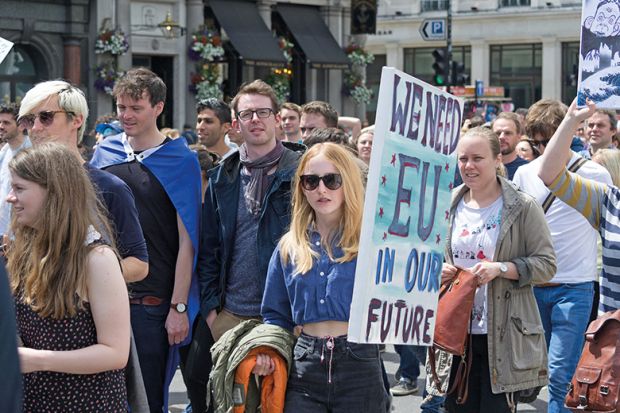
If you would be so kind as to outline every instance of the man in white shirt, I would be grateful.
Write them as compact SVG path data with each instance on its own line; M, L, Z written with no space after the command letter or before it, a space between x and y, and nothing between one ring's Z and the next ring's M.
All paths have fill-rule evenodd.
M31 146L29 138L23 132L23 128L18 127L17 120L19 110L19 106L15 104L4 104L0 106L0 142L5 144L0 151L0 235L6 234L9 230L11 205L6 202L7 195L10 191L11 187L10 173L8 167L10 160L21 150Z
M548 351L549 383L549 396L548 413L569 412L563 405L565 395L580 356L592 306L594 285L597 275L597 233L579 212L558 199L554 199L545 213L552 237L557 261L557 272L549 283L535 286L534 290L543 324ZM529 110L526 119L526 132L542 152L564 117L567 109L560 101L544 99L534 104ZM522 190L536 198L541 205L545 204L550 192L537 174L541 165L540 158L518 168L513 180ZM591 161L585 161L575 172L584 177L611 184L611 177L603 167ZM578 161L584 159L572 151L565 163L569 169Z

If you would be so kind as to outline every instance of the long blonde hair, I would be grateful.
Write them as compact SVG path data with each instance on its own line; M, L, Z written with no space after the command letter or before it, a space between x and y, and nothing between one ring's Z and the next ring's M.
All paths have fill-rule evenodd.
M304 274L312 268L314 258L318 258L318 253L312 250L309 237L308 228L315 222L315 214L302 190L300 183L300 178L310 160L321 155L331 162L342 177L342 186L344 198L343 211L339 225L332 233L337 234L339 238L337 246L343 251L343 256L335 259L331 247L331 240L322 240L330 259L340 263L350 261L356 257L358 252L364 201L364 190L360 169L351 153L342 146L332 143L323 143L312 146L301 159L293 181L292 208L292 217L289 231L281 238L279 245L282 258L285 264L291 259L296 267L296 274Z
M47 194L35 228L19 224L14 215L10 226L15 237L7 252L8 266L13 293L21 295L25 303L41 316L58 319L76 314L77 310L83 308L82 299L89 297L86 285L86 273L87 255L94 246L86 244L87 236L91 225L103 234L112 234L104 212L85 169L74 154L62 146L55 144L46 144L21 151L9 163L10 172L25 180L35 183L46 189ZM111 235L108 242L113 243Z

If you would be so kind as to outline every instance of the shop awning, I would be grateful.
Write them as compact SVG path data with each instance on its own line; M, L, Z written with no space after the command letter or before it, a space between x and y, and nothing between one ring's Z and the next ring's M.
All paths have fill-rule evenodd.
M262 66L286 66L287 62L276 40L258 13L256 3L240 0L210 0L209 3L219 23L225 30L235 50L246 64Z
M346 55L332 35L329 29L323 19L318 8L316 7L285 4L278 4L276 9L293 36L307 60L312 68L341 69L347 68L349 63Z

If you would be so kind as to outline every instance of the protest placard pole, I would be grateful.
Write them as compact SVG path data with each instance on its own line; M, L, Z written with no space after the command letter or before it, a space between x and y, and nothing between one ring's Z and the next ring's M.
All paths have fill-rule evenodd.
M446 83L448 94L451 90L451 83L453 67L452 62L452 19L451 4L451 0L447 0L447 30L446 32L447 36L446 41L447 39L447 50L448 64L447 83Z

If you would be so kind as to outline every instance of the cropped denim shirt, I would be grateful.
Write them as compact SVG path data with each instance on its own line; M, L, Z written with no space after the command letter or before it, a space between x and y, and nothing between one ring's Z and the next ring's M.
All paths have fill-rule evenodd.
M287 264L283 263L279 246L275 249L269 264L265 290L262 303L261 312L265 323L278 325L291 331L297 325L325 321L349 321L357 258L342 264L331 260L321 242L319 233L310 229L309 234L313 250L319 253L319 257L315 259L312 267L307 273L295 275L295 264L289 259ZM341 257L343 253L341 249L333 246L332 251L335 258Z

